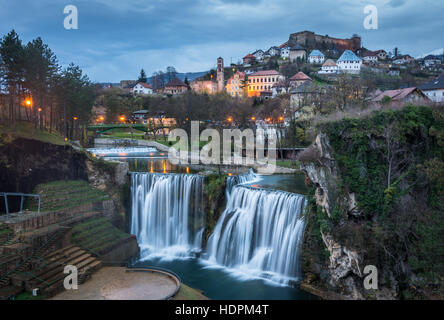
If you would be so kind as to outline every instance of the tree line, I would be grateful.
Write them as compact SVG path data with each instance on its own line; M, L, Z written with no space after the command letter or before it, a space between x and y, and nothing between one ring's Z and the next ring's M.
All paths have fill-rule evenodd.
M0 122L16 130L17 121L28 121L33 123L35 130L39 128L51 132L56 131L68 138L78 138L79 127L85 125L89 122L92 108L95 98L94 86L80 68L72 63L64 68L60 65L55 54L43 40L39 37L24 44L16 32L12 30L0 40Z

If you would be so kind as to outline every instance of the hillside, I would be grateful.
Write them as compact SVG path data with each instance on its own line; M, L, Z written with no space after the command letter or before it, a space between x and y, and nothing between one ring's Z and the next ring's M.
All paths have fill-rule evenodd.
M444 111L442 107L436 108L409 106L397 111L389 110L375 112L371 116L360 119L345 119L320 125L317 140L300 158L302 168L310 179L312 184L309 221L304 247L304 268L307 274L306 283L356 299L434 299L443 297L444 261L444 191ZM377 266L379 290L365 290L363 283L365 277L364 268L368 265Z

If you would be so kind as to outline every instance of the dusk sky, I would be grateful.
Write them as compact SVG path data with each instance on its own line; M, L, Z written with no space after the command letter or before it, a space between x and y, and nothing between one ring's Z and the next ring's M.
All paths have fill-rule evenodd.
M332 1L316 0L127 0L0 0L0 35L3 36L12 29L16 29L24 43L40 35L56 54L62 66L72 62L79 65L94 82L117 82L124 79L136 79L142 67L149 75L172 64L180 72L205 71L215 67L217 57L222 56L227 64L239 61L244 55L257 49L267 49L273 45L279 45L287 40L290 33L308 30L334 37L351 37L354 32L362 36L363 45L371 50L382 49L390 51L396 46L404 53L409 53L415 57L444 47L444 0L338 0ZM79 30L65 30L63 24L65 16L63 10L66 5L76 5L79 13ZM365 16L364 7L370 4L376 5L379 15L379 30L365 30L363 24Z

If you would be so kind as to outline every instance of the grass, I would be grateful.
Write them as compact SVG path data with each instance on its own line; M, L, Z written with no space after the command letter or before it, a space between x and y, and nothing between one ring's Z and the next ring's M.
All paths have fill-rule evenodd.
M71 208L90 203L110 199L109 195L104 192L89 185L88 182L81 180L70 180L64 181L56 181L39 185L34 189L34 193L42 195L41 207L41 211L56 211ZM37 200L33 200L26 204L30 210L37 210Z
M39 129L34 129L34 124L30 122L26 121L17 121L15 130L11 127L1 124L0 127L0 135L7 134L5 135L10 135L13 137L19 137L31 139L36 140L47 143L58 145L65 145L68 143L64 141L64 137L57 133L49 133L48 131Z
M130 237L130 235L113 226L106 218L101 217L97 218L93 218L81 223L74 225L72 229L72 242L84 249L89 251L99 256L108 252L109 250L122 241Z
M277 160L276 163L277 166L294 169L299 169L300 167L298 161L294 160Z
M43 300L47 298L44 296L38 295L40 296L33 296L31 292L27 292L25 291L15 296L15 300Z
M203 293L196 289L194 289L182 283L178 293L174 296L173 300L208 300L208 298L202 294Z

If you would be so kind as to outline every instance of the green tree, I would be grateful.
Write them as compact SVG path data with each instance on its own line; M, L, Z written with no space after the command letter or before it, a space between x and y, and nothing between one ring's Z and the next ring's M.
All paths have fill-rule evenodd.
M144 69L141 69L140 74L138 80L138 82L147 83L147 77L145 72Z

